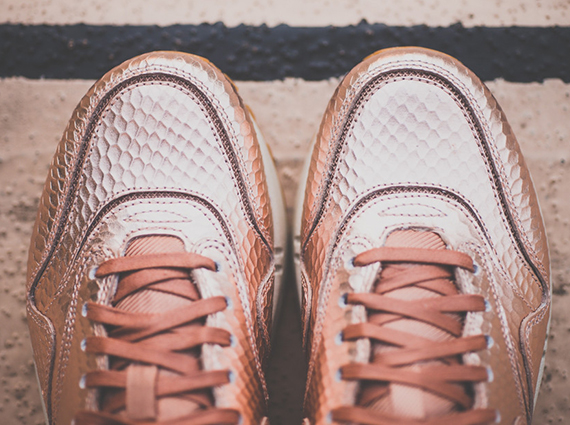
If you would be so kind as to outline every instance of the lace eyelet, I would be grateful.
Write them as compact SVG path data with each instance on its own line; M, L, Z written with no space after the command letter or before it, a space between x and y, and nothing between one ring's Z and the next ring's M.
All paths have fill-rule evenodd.
M81 351L82 350L84 352L86 351L87 339L88 338L83 338L80 344Z
M486 312L490 312L491 310L491 305L487 299L484 299L485 311Z
M336 345L342 345L342 344L344 341L343 336L343 332L341 331L336 335L335 340Z
M82 317L87 317L88 305L88 304L89 303L85 302L82 307L81 313Z
M500 423L502 418L501 417L500 411L498 410L496 410L495 423Z
M237 340L234 335L230 335L230 347L234 347L237 346Z
M355 263L354 265L355 257L351 257L353 258L348 259L345 264L345 269L347 270L351 270L355 269Z
M234 384L235 382L235 373L233 371L229 370L228 373L228 380L230 384Z
M231 298L227 296L225 296L225 299L227 307L225 307L229 310L232 310L233 308L233 304Z
M326 417L326 422L327 424L331 424L332 422L332 412L329 412Z
M478 263L474 262L473 263L473 275L475 276L479 276L481 272L481 267Z
M494 345L494 341L492 337L489 335L485 335L485 339L487 344L487 349L489 349Z
M345 293L339 297L338 305L342 308L346 308L348 306L347 299L348 295L349 294Z
M86 376L87 375L83 374L80 379L79 382L79 388L81 389L85 389L86 387Z
M342 370L339 368L336 373L335 376L335 381L337 382L341 382L342 380Z
M488 366L486 369L487 373L487 382L491 383L492 382L494 381L494 375L492 370L491 367Z
M216 261L214 262L215 264L215 270L213 270L217 273L218 273L222 270L222 266L220 262Z
M98 279L97 278L96 275L97 269L98 271L98 266L94 266L89 270L88 275L89 279L94 280Z

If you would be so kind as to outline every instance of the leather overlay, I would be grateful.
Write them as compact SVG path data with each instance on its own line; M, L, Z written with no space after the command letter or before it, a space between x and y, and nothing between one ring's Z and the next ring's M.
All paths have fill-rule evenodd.
M156 52L135 58L110 71L92 87L76 108L54 156L41 199L29 253L28 274L28 311L36 364L50 423L68 423L78 410L96 408L98 394L78 386L83 374L90 370L105 368L105 360L82 352L82 340L88 336L103 335L104 329L82 316L83 305L89 301L109 304L116 280L112 278L95 279L92 272L102 262L122 255L131 238L152 235L173 235L184 241L186 249L204 252L219 262L222 271L213 278L209 273L194 271L204 296L222 293L232 301L231 313L218 313L214 320L233 334L237 342L231 347L204 347L209 369L229 367L236 377L231 383L216 389L216 400L223 406L239 409L246 423L258 423L264 415L267 393L262 368L263 358L268 351L274 269L273 213L265 171L274 164L265 164L252 118L232 83L214 66L202 58L176 52Z
M481 294L489 302L490 310L484 313L468 313L464 332L470 335L481 333L491 336L495 344L487 349L462 356L465 363L488 365L493 372L494 381L474 385L476 407L498 409L504 423L513 423L520 415L530 420L544 346L551 299L549 255L543 221L531 179L512 130L492 95L473 73L456 60L441 53L419 48L396 48L377 52L358 65L343 79L330 101L321 123L310 162L300 223L300 270L305 279L303 289L305 346L310 359L306 399L306 414L312 424L325 423L331 410L355 397L356 389L335 383L335 374L340 364L357 361L363 353L355 347L346 354L344 344L334 344L336 335L353 320L352 306L339 307L338 299L345 291L356 291L354 284L367 286L368 272L351 266L349 258L371 247L381 247L390 231L401 229L423 229L437 233L449 248L466 253L480 262L480 275L470 276L458 271L457 282L466 293Z

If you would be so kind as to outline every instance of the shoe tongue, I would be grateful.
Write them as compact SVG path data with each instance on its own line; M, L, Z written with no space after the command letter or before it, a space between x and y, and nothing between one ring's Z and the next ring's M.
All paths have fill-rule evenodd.
M447 249L445 244L439 235L433 232L412 230L393 231L388 237L384 246L391 247L404 247L411 248L434 249Z
M149 314L163 313L170 310L190 305L193 301L181 296L163 291L157 287L153 289L151 286L128 295L117 303L115 307L124 311ZM158 402L154 401L155 405L147 409L138 401L133 402L137 407L129 409L129 397L127 393L127 409L120 413L131 419L137 420L144 419L166 420L186 415L200 408L200 405L189 397L163 397ZM171 236L148 236L133 239L128 246L125 253L125 257L155 254L185 252L184 245L179 238ZM138 364L126 366L136 368L136 374L142 376L150 374L155 379L165 376L175 376L174 372L152 366ZM197 290L193 284L187 279L171 279L169 284L174 284L178 282L187 288L189 284L196 295L196 300L199 296ZM200 355L199 351L195 350L186 354L196 357ZM137 385L153 385L152 381L144 383L144 377L142 382ZM141 415L140 409L147 411Z
M117 303L115 307L126 311L140 313L161 313L179 307L190 304L192 301L180 296L157 290L149 289L145 289L134 293L126 297ZM148 236L134 239L128 246L125 253L125 257L154 254L173 253L178 253L185 252L183 242L178 238L171 236ZM180 283L187 284L187 280Z
M392 416L422 419L441 415L454 410L454 404L446 399L416 387L394 383L382 384L373 384L363 385L359 400L361 405L365 405L369 408ZM410 230L392 232L387 239L385 246L430 249L447 249L440 236L433 232ZM454 337L441 329L417 320L402 318L382 325L388 327L435 341L446 341ZM384 294L384 296L405 300L412 300L441 297L438 293L417 286L400 288ZM390 277L399 272L418 265L411 263L404 264L388 264L384 266L380 274L379 279ZM383 343L372 343L372 350L373 356L383 352L398 349ZM415 370L443 363L439 361L431 361L404 367ZM379 292L380 285L376 285L375 292ZM457 315L457 321L462 319Z

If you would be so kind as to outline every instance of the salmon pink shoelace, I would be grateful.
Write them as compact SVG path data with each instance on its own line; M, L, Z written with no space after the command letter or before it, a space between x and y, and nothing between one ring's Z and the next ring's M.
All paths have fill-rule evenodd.
M224 329L204 326L206 316L222 311L227 307L226 298L219 296L205 299L201 299L196 288L189 277L189 270L200 268L216 271L216 265L213 260L194 253L168 253L115 258L102 263L96 271L97 279L118 273L120 278L112 306L136 291L151 287L156 291L162 291L192 300L191 305L175 308L159 314L136 313L92 302L87 303L86 317L94 322L105 325L107 336L90 336L85 340L84 349L87 353L110 356L110 370L98 370L87 373L84 380L85 387L99 390L100 411L80 411L74 420L77 425L130 425L235 424L239 423L239 412L229 409L221 409L214 406L210 388L229 383L229 372L222 370L202 371L198 353L202 344L231 345L231 334ZM164 397L178 397L196 404L197 409L181 416L160 421L157 417L157 402Z
M496 413L494 409L474 409L472 392L469 388L476 383L489 380L486 367L462 364L460 355L487 348L487 339L482 335L462 337L463 323L462 316L468 312L480 312L485 310L485 300L481 295L459 294L454 282L453 268L458 267L474 272L473 262L469 256L461 252L445 249L431 249L400 247L382 247L363 252L355 258L354 265L358 267L366 266L376 262L382 262L383 272L373 293L352 293L347 295L346 303L365 306L368 313L368 322L349 325L343 330L343 340L352 341L367 337L373 344L379 344L390 349L374 352L370 363L350 363L341 368L342 379L361 382L361 390L357 406L343 406L332 411L332 418L335 422L372 425L402 424L409 425L464 425L487 424L495 421ZM389 394L391 384L404 385L420 389L450 401L454 407L451 412L436 417L420 418L406 415L402 417L368 407ZM437 341L384 325L402 318L428 324L448 333L452 336L444 341ZM390 292L415 287L430 291L438 296L416 299L403 299L387 296Z

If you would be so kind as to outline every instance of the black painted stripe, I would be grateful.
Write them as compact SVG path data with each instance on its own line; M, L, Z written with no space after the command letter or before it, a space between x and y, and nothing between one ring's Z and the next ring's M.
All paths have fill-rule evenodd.
M570 27L480 27L466 28L458 24L449 27L405 26L389 26L363 22L355 26L337 27L241 26L229 28L220 23L215 24L159 26L110 26L72 25L60 26L0 24L0 77L22 76L30 78L81 79L95 79L119 63L139 54L155 50L178 50L193 53L208 58L232 78L238 80L269 80L296 77L312 80L320 80L343 75L366 56L381 48L408 45L428 47L455 56L484 80L499 78L516 82L542 81L548 78L558 78L570 83Z

